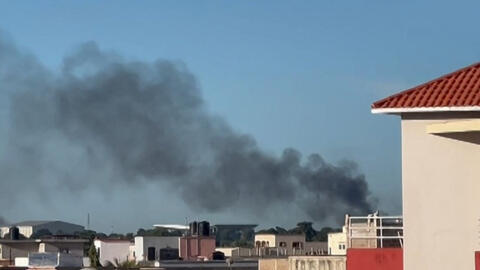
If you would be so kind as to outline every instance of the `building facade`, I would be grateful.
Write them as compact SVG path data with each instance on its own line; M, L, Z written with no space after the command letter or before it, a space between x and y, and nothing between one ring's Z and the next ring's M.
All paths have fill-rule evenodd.
M475 269L474 253L480 250L480 213L479 209L480 201L480 123L480 62L429 82L376 102L372 106L372 112L400 115L401 119L402 149L402 173L404 233L404 270Z
M0 242L0 260L9 261L11 264L17 257L27 257L33 253L62 253L69 254L73 256L82 257L84 256L84 249L89 240L77 239L41 239L10 240L2 239Z
M179 241L180 237L174 236L137 236L134 238L135 244L134 242L135 247L133 256L137 262L145 261L149 261L162 260L161 256L162 252L176 250L178 258Z
M257 233L255 236L255 246L257 249L268 248L273 248L278 249L280 254L285 255L289 255L302 254L305 248L305 241L306 243L305 235L301 234L269 234Z
M127 240L105 239L95 239L94 244L98 254L100 263L103 266L110 264L116 265L118 261L118 263L122 263L129 260L134 259L130 257L130 246L133 244Z
M215 252L216 244L216 240L215 236L210 236L195 235L191 236L184 236L180 238L180 257L184 260L212 259L213 252Z
M342 232L330 233L328 235L328 254L331 255L346 255L347 243L347 233L345 227L344 227Z

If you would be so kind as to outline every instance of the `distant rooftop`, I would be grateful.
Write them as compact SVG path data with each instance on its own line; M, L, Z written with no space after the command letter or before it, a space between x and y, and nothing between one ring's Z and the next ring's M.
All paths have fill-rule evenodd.
M23 221L11 224L6 224L0 225L0 227L11 226L36 226L51 223L60 222L66 224L74 225L79 226L83 226L81 225L75 224L63 221L57 220L30 220L26 221Z
M56 222L56 220L30 220L28 221L24 221L12 224L10 225L19 226L33 226L45 224L49 223Z
M252 229L258 226L257 224L215 224L214 227L220 228L218 227L225 228L252 228Z

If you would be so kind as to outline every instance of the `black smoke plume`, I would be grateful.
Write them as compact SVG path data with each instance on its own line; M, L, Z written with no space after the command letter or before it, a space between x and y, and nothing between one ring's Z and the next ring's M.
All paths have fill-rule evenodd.
M149 181L169 183L191 208L214 212L223 211L232 207L241 207L248 211L258 213L272 205L295 204L314 220L342 217L345 213L364 214L373 209L367 182L353 161L347 161L336 165L328 163L317 153L304 158L297 150L288 148L279 156L269 154L260 148L253 137L236 131L220 117L208 112L195 78L182 63L159 60L150 63L124 60L121 56L100 50L95 43L86 43L64 60L60 71L52 71L46 68L32 56L22 52L9 42L0 40L0 90L10 96L9 108L8 147L0 168L5 179L46 192L64 187L73 191L101 183L108 185L115 183L129 186Z

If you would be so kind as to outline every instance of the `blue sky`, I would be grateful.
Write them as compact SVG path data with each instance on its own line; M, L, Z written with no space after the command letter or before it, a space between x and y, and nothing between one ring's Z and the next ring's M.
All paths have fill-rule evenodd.
M393 214L401 212L401 163L399 118L392 116L370 115L370 104L378 99L478 61L480 54L480 36L478 32L479 1L369 1L0 1L0 28L22 48L30 52L51 69L58 69L63 57L83 42L95 40L102 49L115 51L128 58L150 61L160 58L184 62L197 77L210 111L223 117L237 130L254 135L263 149L278 154L286 147L294 147L306 154L317 152L333 163L345 158L356 160L365 174L382 209ZM84 223L86 209L74 214L67 202L67 207L36 206L22 213L12 211L4 214L13 219L65 216L69 220ZM172 210L164 212L162 217L148 217L136 222L119 222L110 217L95 224L98 229L109 230L114 222L120 231L133 230L140 226L147 227L156 222L183 222L184 217ZM91 195L90 204L121 205L123 209L133 206L122 205L121 196L111 195L99 198ZM300 217L287 216L266 221L248 220L269 225L277 223L284 226L292 226ZM98 211L97 217L122 214L121 208ZM205 217L222 221L235 219L228 213ZM186 215L191 215L179 201L174 208L186 210ZM144 198L141 192L130 196ZM154 209L148 206L139 209Z

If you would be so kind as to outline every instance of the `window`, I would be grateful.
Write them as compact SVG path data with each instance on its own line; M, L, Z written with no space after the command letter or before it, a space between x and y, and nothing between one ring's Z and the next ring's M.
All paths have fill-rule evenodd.
M292 244L292 248L303 248L303 246L302 242L293 242Z
M287 243L285 242L280 242L279 245L281 247L287 247Z
M149 247L147 251L147 260L149 261L151 261L155 260L155 256L156 252L155 247Z

